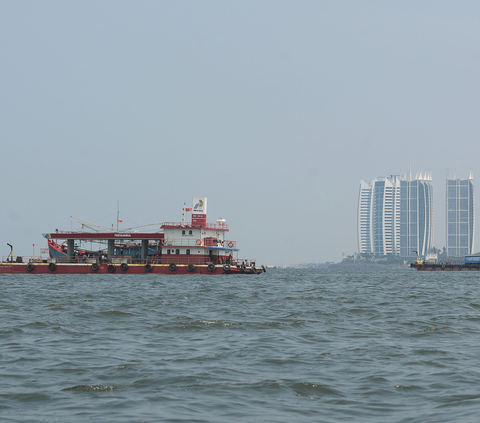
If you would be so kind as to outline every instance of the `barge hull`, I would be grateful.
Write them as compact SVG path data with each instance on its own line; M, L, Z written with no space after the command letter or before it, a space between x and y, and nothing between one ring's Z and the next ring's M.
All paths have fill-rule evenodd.
M54 271L50 268L48 263L32 263L33 268L29 270L28 265L24 263L0 263L0 274L97 274L170 274L172 275L179 274L259 274L264 272L263 267L248 267L243 270L232 265L229 271L225 270L222 266L216 266L213 270L209 270L208 265L196 265L193 271L189 272L186 265L177 265L175 270L171 270L169 264L152 264L148 267L143 264L130 264L123 270L120 265L98 264L98 270L93 270L92 264L79 264L75 263L67 264L56 264Z
M419 271L480 271L480 264L477 263L473 264L444 264L446 265L440 264L421 264L413 263L409 266Z

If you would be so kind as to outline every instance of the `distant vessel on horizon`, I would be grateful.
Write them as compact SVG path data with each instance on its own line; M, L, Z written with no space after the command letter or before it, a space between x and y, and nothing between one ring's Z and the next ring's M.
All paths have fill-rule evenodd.
M466 255L464 260L440 260L433 254L431 254L422 259L417 256L416 262L410 264L410 267L415 269L418 271L480 271L480 255Z

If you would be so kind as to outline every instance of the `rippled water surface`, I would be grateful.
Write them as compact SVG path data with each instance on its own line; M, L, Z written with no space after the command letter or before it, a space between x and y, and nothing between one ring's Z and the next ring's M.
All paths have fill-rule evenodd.
M410 270L351 272L327 270L271 270L261 276L95 275L0 275L0 421L21 422L113 421L118 422L263 422L425 422L478 421L480 413L480 272L418 272Z

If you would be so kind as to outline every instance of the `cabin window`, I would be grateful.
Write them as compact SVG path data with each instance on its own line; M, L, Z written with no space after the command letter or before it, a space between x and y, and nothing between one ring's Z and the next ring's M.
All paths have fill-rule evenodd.
M167 254L170 254L170 249L167 249Z
M186 249L186 254L189 255L190 253L190 249Z
M193 231L191 230L189 230L189 235L192 235L193 233Z
M182 236L186 235L185 234L185 230L182 230Z
M178 249L176 249L175 252L175 254L180 254L180 250Z

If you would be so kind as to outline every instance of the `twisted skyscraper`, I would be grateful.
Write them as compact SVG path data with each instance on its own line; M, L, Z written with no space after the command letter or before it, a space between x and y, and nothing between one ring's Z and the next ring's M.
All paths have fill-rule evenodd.
M358 207L358 245L359 253L370 253L376 255L384 255L391 254L406 257L410 257L416 254L426 254L433 246L433 185L431 172L420 172L414 179L410 171L406 175L375 178L373 182L369 184L361 180Z

